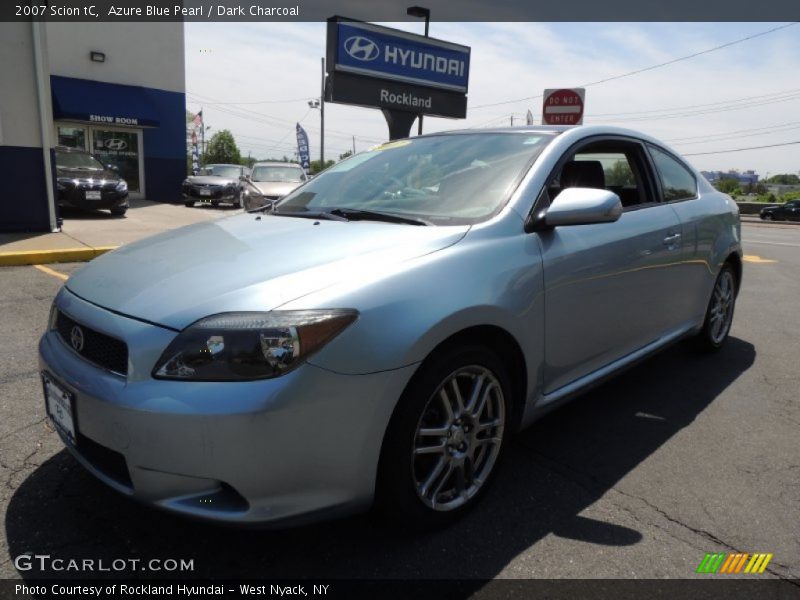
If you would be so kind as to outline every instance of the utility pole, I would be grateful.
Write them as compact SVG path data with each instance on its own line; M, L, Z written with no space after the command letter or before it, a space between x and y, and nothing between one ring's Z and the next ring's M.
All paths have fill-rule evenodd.
M510 126L513 127L514 123L514 116L515 115L511 114L510 119Z
M352 150L354 156L356 152L355 138L354 134L352 137Z
M325 166L324 153L324 117L325 95L325 58L321 57L321 89L320 104L321 126L320 155L320 171L324 170Z
M430 9L420 6L412 6L407 9L407 15L425 19L424 36L429 37ZM421 112L418 117L418 135L422 135L423 131L423 116Z

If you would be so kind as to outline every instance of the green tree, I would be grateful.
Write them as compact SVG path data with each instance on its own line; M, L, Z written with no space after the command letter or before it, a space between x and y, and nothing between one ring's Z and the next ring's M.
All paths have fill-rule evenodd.
M636 186L636 181L634 175L627 160L619 160L614 163L612 167L604 169L605 175L606 185L613 186Z
M203 158L203 164L215 164L220 163L237 164L241 164L242 160L240 153L232 133L228 130L222 130L215 133L207 143L207 149Z
M778 174L767 179L768 183L783 185L796 185L800 184L800 176L793 174Z
M343 160L347 158L353 154L353 153L350 149L342 154L339 155L339 160Z
M736 195L741 194L741 189L740 189L738 180L730 178L722 178L713 185L718 191L732 195Z
M310 161L310 166L309 170L312 175L321 172L320 166L320 162L321 161L317 160ZM334 164L334 160L325 160L325 169L329 168Z

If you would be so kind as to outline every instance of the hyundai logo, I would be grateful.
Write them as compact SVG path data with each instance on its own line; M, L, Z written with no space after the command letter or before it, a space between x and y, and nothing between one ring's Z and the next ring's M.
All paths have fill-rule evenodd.
M104 145L106 149L119 151L127 149L127 144L123 139L111 139L105 140Z
M354 59L362 61L371 61L377 58L379 54L379 48L375 42L365 37L359 36L353 36L346 39L344 43L345 51Z
M84 335L82 329L77 325L72 328L70 335L70 342L75 351L80 352L83 350L84 344Z

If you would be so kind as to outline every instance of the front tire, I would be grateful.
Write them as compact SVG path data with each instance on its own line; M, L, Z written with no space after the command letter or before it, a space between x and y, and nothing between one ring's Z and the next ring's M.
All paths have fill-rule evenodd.
M709 302L703 327L697 337L697 341L701 350L712 352L720 350L728 338L734 313L737 288L736 275L730 263L725 263L718 276L714 286L711 298Z
M409 383L396 408L385 437L379 467L377 496L378 506L387 517L421 529L439 528L450 524L471 509L484 493L496 471L509 430L511 381L506 368L498 356L483 346L449 347L427 360Z
M124 208L114 208L110 209L110 212L112 216L119 217L124 217L127 211L127 207L122 207Z
M194 207L195 203L193 200L186 200L184 203L186 207L190 207L188 208Z

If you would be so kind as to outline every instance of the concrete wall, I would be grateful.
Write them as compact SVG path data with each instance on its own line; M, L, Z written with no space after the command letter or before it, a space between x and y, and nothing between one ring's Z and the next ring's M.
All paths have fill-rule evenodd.
M32 26L30 22L0 22L0 80L0 139L0 162L4 175L3 192L0 196L0 231L48 231L50 227L46 186L36 79Z
M169 23L47 23L47 33L51 75L139 86L183 93L185 89L184 35L182 22ZM106 61L102 63L92 62L89 57L91 51L103 52L106 56Z

